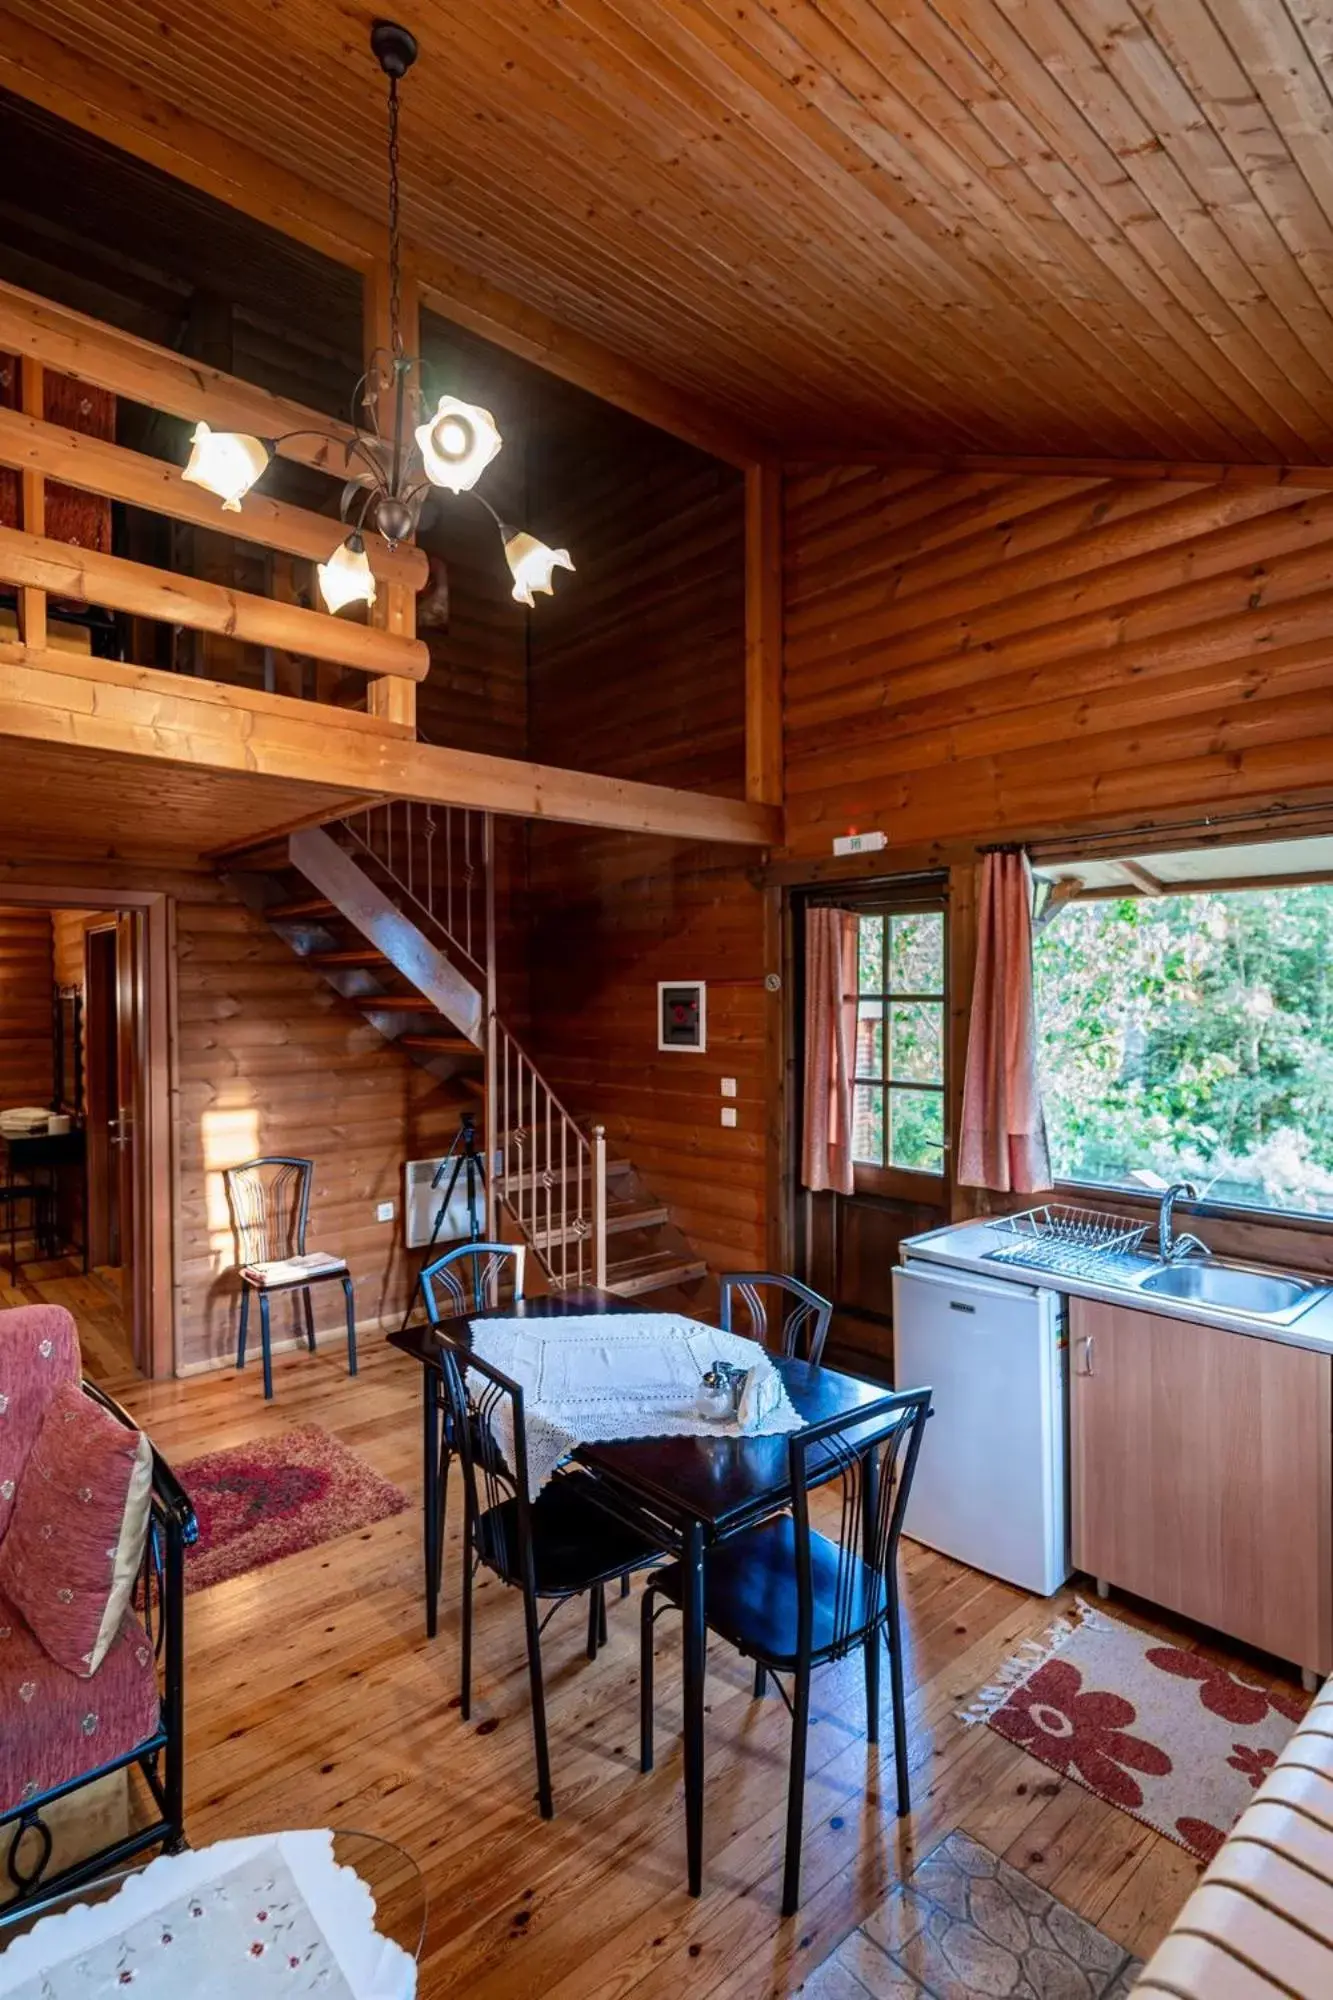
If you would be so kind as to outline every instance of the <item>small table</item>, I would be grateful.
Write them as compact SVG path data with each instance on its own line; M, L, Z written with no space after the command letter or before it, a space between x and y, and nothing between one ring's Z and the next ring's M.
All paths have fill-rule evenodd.
M685 1571L683 1602L684 1757L688 1885L692 1896L702 1893L705 1656L704 1567L707 1547L781 1509L790 1496L788 1435L733 1438L697 1436L605 1442L581 1446L573 1457L599 1480L602 1504L677 1553ZM423 1365L425 1561L428 1636L435 1633L441 1408L439 1333L466 1343L472 1319L549 1317L640 1312L638 1302L586 1288L527 1300L511 1307L442 1321L439 1329L420 1323L390 1334L388 1342ZM808 1423L850 1414L883 1398L884 1387L825 1367L774 1357L796 1412Z
M52 1177L50 1193L50 1214L55 1214L58 1176L62 1169L72 1166L79 1167L81 1182L79 1248L85 1272L88 1268L86 1129L81 1126L73 1126L64 1133L42 1133L0 1139L5 1159L5 1183L11 1190L16 1179L31 1182L36 1173L49 1173ZM12 1198L8 1201L11 1273L16 1284L17 1279L15 1203ZM34 1229L38 1221L34 1213Z

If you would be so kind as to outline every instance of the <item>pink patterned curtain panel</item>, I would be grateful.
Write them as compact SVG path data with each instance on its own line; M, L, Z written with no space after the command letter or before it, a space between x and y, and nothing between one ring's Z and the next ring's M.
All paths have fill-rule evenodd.
M959 1181L1002 1192L1034 1192L1051 1187L1046 1130L1037 1076L1032 966L1031 874L1026 855L1013 851L988 853L982 861L977 962L969 1034L960 1137Z
M857 917L848 911L816 907L807 912L806 956L804 1111L801 1178L806 1188L851 1194L854 1187L852 1157L853 1074L857 984Z

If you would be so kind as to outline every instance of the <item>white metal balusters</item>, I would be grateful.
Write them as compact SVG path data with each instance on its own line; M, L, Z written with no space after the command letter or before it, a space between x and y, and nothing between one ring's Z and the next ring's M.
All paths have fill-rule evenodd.
M485 812L395 799L347 816L340 822L355 853L374 862L392 879L406 913L418 921L433 940L445 942L465 963L460 970L484 971L486 962L488 849Z
M570 1116L513 1036L498 1020L492 1020L493 1090L488 1094L496 1193L503 1199L558 1290L606 1282L606 1194L605 1137L599 1126L590 1138Z

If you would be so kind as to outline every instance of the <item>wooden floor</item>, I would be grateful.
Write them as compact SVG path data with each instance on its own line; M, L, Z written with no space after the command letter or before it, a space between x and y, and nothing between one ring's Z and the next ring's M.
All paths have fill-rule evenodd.
M30 1246L20 1245L17 1278L6 1260L0 1271L0 1308L47 1302L64 1305L77 1319L86 1372L98 1381L132 1381L136 1379L131 1336L122 1302L120 1268L100 1267L84 1273L81 1260L74 1256L40 1259Z
M357 1381L348 1382L335 1350L279 1357L275 1403L263 1405L257 1370L152 1384L113 1374L109 1380L171 1461L314 1421L334 1432L412 1496L411 1510L360 1533L194 1595L187 1604L188 1826L193 1843L282 1825L331 1824L392 1836L414 1853L426 1876L431 1905L420 1992L428 1999L458 1993L509 2000L788 1995L947 1831L961 1826L1138 1954L1152 1950L1198 1873L1182 1850L1040 1765L984 1727L964 1729L954 1714L1024 1639L1040 1637L1069 1596L1041 1602L913 1545L905 1546L914 1814L895 1818L891 1749L867 1749L859 1662L817 1677L807 1799L803 1910L791 1923L778 1917L788 1721L779 1699L752 1702L747 1669L719 1646L710 1653L705 1895L694 1903L685 1894L675 1630L660 1622L656 1773L637 1772L637 1600L610 1603L610 1644L595 1665L584 1658L585 1621L577 1603L556 1612L545 1639L557 1819L537 1819L519 1604L498 1584L478 1591L477 1698L469 1725L458 1717L456 1618L451 1606L435 1644L424 1641L420 1595L418 1380L413 1366L372 1337ZM446 1589L457 1575L457 1545L450 1540Z

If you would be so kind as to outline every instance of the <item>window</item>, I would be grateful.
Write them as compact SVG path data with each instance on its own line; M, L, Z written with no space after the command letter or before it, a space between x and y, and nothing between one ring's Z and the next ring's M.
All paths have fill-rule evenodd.
M853 1135L853 1156L856 1163L939 1177L944 1171L945 1103L945 951L942 909L863 914L858 917L858 983Z
M1176 1179L1191 1179L1212 1202L1333 1217L1333 883L1074 900L1039 927L1033 947L1040 1065L1054 1172L1060 1179L1160 1189Z

